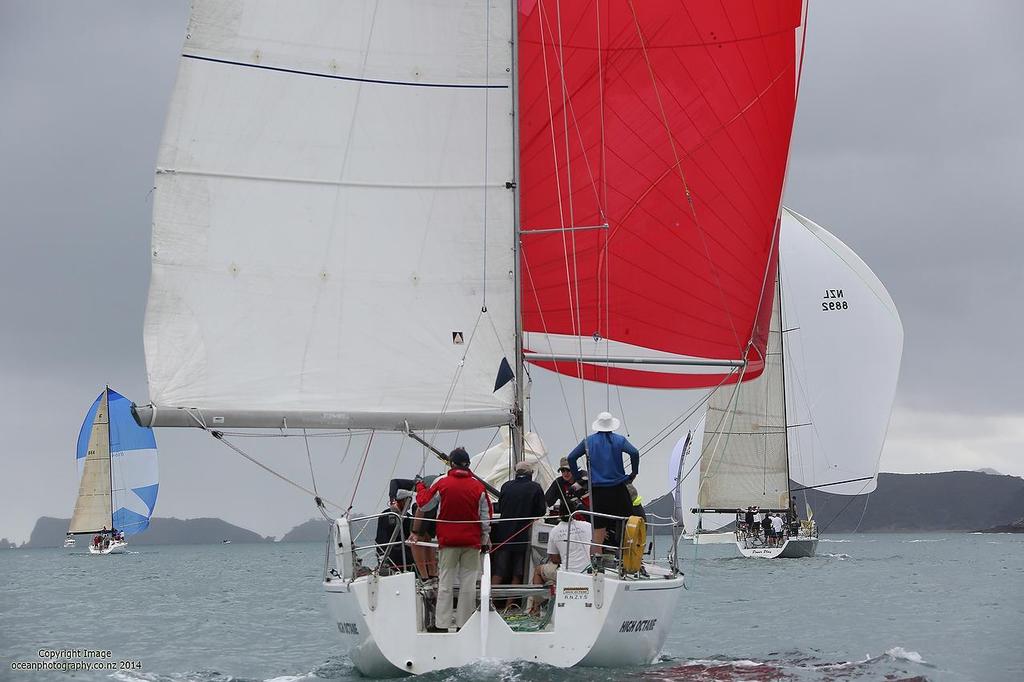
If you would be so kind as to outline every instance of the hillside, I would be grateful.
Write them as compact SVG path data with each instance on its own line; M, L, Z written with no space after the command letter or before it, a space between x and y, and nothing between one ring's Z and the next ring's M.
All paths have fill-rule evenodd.
M932 531L949 530L972 531L1010 523L1024 516L1024 478L976 472L958 471L923 474L880 474L876 491L869 496L847 497L829 494L821 490L805 491L820 527L836 532L848 532L858 528L862 531ZM803 491L796 494L801 508L803 504Z
M857 529L867 532L950 531L974 531L1008 525L1024 516L1024 478L983 472L956 471L924 474L879 473L877 489L870 495L840 496L817 490L809 490L796 493L800 515L804 517L804 494L812 508L819 527L830 532L851 532ZM663 516L671 516L671 497L665 495L644 506L648 511Z
M327 521L322 519L311 519L295 527L285 534L279 541L282 542L322 542L326 541L330 525Z
M268 542L273 540L261 536L254 532L214 518L181 519L156 517L151 520L150 527L143 533L129 538L129 543L134 546L184 544L216 544L226 540L236 543ZM28 542L23 546L27 548L52 547L61 547L67 531L69 520L50 517L41 517L36 523Z

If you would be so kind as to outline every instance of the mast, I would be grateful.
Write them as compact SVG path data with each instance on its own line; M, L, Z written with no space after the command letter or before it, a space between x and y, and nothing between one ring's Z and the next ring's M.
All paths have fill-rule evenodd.
M781 284L781 257L777 266L776 289L775 294L778 298L779 312L779 322L780 326L779 333L780 370L782 386L782 402L783 428L785 436L786 454L786 479L787 491L786 504L790 505L792 493L789 459L789 446L788 439L789 435L787 407L787 398L785 376L785 329L784 314ZM781 219L780 217L779 230L779 240L781 243Z
M106 405L107 416L106 433L108 460L109 499L110 509L110 530L113 534L114 526L114 521L113 517L114 509L113 490L114 492L112 458L110 457L111 429L109 390L109 385L105 385L104 392L104 401Z
M525 376L523 342L522 294L521 280L521 239L519 182L520 168L519 140L518 69L518 0L510 0L511 12L510 38L512 73L511 77L512 97L512 108L511 117L513 129L513 177L508 189L513 192L514 268L513 267L515 337L514 342L515 364L515 395L514 418L511 436L513 465L523 460L525 424Z

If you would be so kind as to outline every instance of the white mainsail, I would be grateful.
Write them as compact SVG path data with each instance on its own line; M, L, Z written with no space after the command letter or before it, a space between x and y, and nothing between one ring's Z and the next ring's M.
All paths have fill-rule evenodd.
M88 441L86 455L82 460L80 485L75 507L69 527L68 533L93 533L104 529L113 530L111 498L111 469L109 423L109 407L108 394L105 390L97 404Z
M787 411L790 429L789 441L791 478L802 486L820 486L827 493L852 495L873 492L897 384L903 344L903 327L896 307L881 281L849 247L822 227L788 209L783 213L780 257L785 335ZM871 478L838 485L828 484L867 477Z
M705 509L738 509L753 505L768 509L780 509L788 507L789 492L787 439L780 297L776 282L763 374L755 379L735 385L719 388L710 400L706 416L704 439L701 451L699 488L697 497L698 507Z
M515 354L514 198L505 183L514 180L510 3L429 0L401 4L327 0L282 2L195 2L158 160L152 248L152 275L144 330L152 409L146 423L188 425L168 407L195 408L216 424L244 426L465 427L509 423L513 386L491 392L501 358Z

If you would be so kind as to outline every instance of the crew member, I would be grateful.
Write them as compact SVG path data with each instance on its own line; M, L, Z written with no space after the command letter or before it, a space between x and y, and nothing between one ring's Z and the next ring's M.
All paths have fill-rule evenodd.
M495 521L492 540L496 548L492 560L492 584L522 584L526 571L527 557L530 545L532 523L546 513L545 494L540 485L532 480L533 470L528 462L519 462L515 469L515 478L503 484L498 495L498 510L502 518L521 520Z
M563 509L567 508L569 500L572 495L572 488L574 480L567 458L562 457L560 461L558 471L559 475L550 485L545 494L545 502L548 508L553 508L553 513L557 513L554 509L556 507Z
M620 421L608 412L601 412L592 424L594 433L584 439L567 457L572 473L576 478L578 471L577 460L586 454L589 461L590 481L593 499L591 504L593 512L620 518L609 518L605 516L594 516L594 553L600 553L609 528L622 526L622 519L631 515L632 501L626 488L626 483L632 483L638 473L639 451L625 437L613 432L620 426ZM631 470L629 474L624 473L623 453L630 455Z
M469 471L470 457L464 448L458 447L449 454L450 469L447 476L439 478L427 489L420 480L416 484L417 500L422 509L437 507L437 535L439 547L439 578L435 621L438 628L451 632L464 625L476 608L476 585L481 567L480 554L489 551L490 520L492 515L491 504L483 484ZM456 573L460 583L457 613L453 610L453 595ZM415 531L410 539L418 541Z

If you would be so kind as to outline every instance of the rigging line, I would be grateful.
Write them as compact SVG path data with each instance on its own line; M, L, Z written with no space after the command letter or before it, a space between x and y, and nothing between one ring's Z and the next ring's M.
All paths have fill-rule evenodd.
M604 77L601 27L600 2L595 2L595 22L597 42L598 92L600 139L601 210L604 215L608 199L607 154L606 129L604 106ZM605 231L604 236L604 310L605 316L604 337L611 337L611 325L610 268L611 256L609 248L610 242L610 231ZM606 362L605 380L606 390L606 410L610 411L611 370ZM621 399L621 391L616 384L616 393L620 411L627 436L629 432ZM606 360L610 357L610 344L606 342ZM604 216L604 223L607 224L607 216Z
M395 473L405 444L409 439L403 436L399 441L399 446L396 453L390 473L387 479L388 482L395 477ZM383 501L387 489L383 489L375 504L375 509L379 508Z
M718 430L714 434L714 444L711 455L706 467L701 468L706 471L710 471L714 465L720 450L724 451L728 444L729 436L735 422L736 412L734 405L738 403L739 395L746 369L746 365L738 369L739 374L735 387L724 412L730 416L730 422L725 433L724 445L720 429L724 419L718 421ZM700 477L697 494L698 500L704 486L707 481L707 477ZM704 446L702 442L702 449L700 458L703 462ZM705 422L705 435L707 435L707 422ZM716 389L713 393L720 389Z
M222 443L241 456L288 484L313 497L319 497L315 492L290 479L251 456L225 438L223 433L215 430L206 429L214 438ZM320 497L321 501L332 506L341 511L345 509L333 501Z
M819 533L824 533L845 511L856 499L860 492L855 495L851 496L849 501L824 527L820 529ZM871 481L867 481L860 489L862 491L869 485ZM865 501L865 512L867 505L867 501ZM867 497L871 497L869 493Z
M871 495L871 493L868 493L865 499L865 504L861 515L857 525L853 531L854 534L858 533L865 516L868 505Z
M574 104L572 98L567 96L569 89L563 66L564 58L559 61L559 76L563 92L567 94L563 98L563 117L567 108L569 116L573 123L573 129L576 134L584 164L588 174L591 186L602 223L607 223L605 208L606 204L606 195L603 201L587 150L587 146L584 141L578 117L576 116ZM567 153L567 164L569 163L568 144L569 137L568 126L566 122L565 130ZM541 17L541 23L547 20L546 14ZM561 24L559 19L559 35L561 35ZM598 57L600 70L600 53ZM570 192L571 193L571 182L569 182ZM548 29L550 34L551 29L549 24ZM560 41L559 46L564 45Z
M249 433L242 431L238 431L222 430L221 432L228 436L239 438L289 438L302 437L310 439L323 438L345 438L354 435L365 435L369 433L370 429L362 429L360 430L330 431L319 433L300 434L282 433Z
M561 0L556 0L556 17L558 41L557 60L562 101L563 134L565 139L567 200L569 212L569 226L575 226L573 189L572 182L569 121L568 114L571 105L568 90L565 67L564 44L562 35ZM570 304L573 308L575 322L574 329L577 339L578 352L577 371L580 379L582 427L586 433L587 414L586 383L584 379L582 355L582 314L580 304L579 266L577 258L576 235L573 230L569 238L572 250L572 278L570 285ZM563 246L565 243L565 231L562 232Z
M313 490L315 495L319 500L319 493L318 493L314 470L311 459L311 453L308 439L306 436L306 428L302 429L307 459L309 465Z
M481 318L485 312L483 307L478 314L470 335L465 344L465 349L453 375L453 377L434 428L431 430L433 434L429 442L432 447L436 439L440 432L439 428L441 420L446 413L465 365L466 358L471 347Z
M488 217L488 199L489 143L489 102L490 88L484 90L484 147L483 160L484 164L483 173L483 236L482 281L482 306L485 311L487 307L487 239ZM488 0L485 9L485 84L489 85L490 75L490 4Z
M554 113L552 106L552 100L550 78L548 67L547 42L544 38L545 21L540 21L539 25L541 36L541 59L544 69L546 101L548 110L548 128L550 133L556 192L560 226L566 225L561 186L561 175L559 169L557 140L555 136ZM572 279L569 269L568 248L564 229L561 233L562 245L562 259L565 266L565 280L567 290L571 329L578 335L575 315L577 310L573 307L572 286ZM544 0L538 0L541 19L548 15L544 7ZM572 194L570 185L568 193Z
M554 356L554 351L543 310L541 306L528 261L523 251L521 264L525 267L526 273L534 299L541 324L545 340L547 341L549 352ZM564 384L562 374L557 371L557 364L553 374L555 374L566 410L568 419L573 432L574 439L578 439L578 433L571 408L568 401L567 394Z
M353 434L350 432L348 441L341 459L339 463L339 468L343 465L349 453L352 444L353 438ZM372 430L368 433L372 434Z
M645 62L647 67L675 163L684 190L684 194L695 226L700 236L705 255L715 280L722 302L722 310L725 311L739 351L742 345L731 313L729 309L718 271L710 254L705 233L698 219L693 199L667 116L644 38L633 0L629 0L629 5L633 17Z
M348 508L344 511L346 515L350 512L353 507L355 497L358 491L359 486L373 439L375 433L371 432L364 450L359 471L352 493Z
M366 84L374 84L431 88L466 89L507 89L511 86L505 85L478 84L466 83L441 83L389 80L331 74L258 64L202 56L190 54L182 54L181 58L276 72L295 75L299 75Z
M713 390L708 392L705 396L694 404L688 411L684 411L681 415L669 421L669 423L647 441L644 445L639 448L641 451L641 457L646 453L651 451L678 429L705 404L709 402L715 391L727 382L731 376L737 372L739 368L733 368Z

